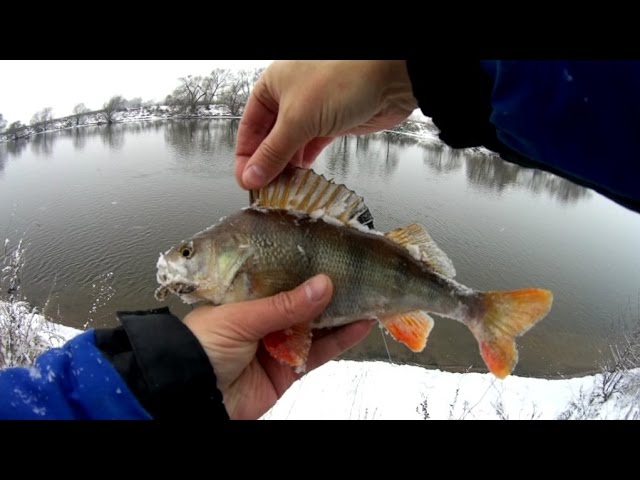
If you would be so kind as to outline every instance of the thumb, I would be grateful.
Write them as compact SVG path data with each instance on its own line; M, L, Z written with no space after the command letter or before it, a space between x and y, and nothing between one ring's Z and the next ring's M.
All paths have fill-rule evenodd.
M326 275L321 274L314 277L292 290L279 293L273 296L242 303L235 305L234 315L237 326L248 336L247 340L256 341L273 332L286 329L298 323L309 323L319 316L329 304L333 293L333 286L330 278ZM242 310L238 309L242 305Z
M298 120L294 119L292 115L286 113L281 110L273 128L256 150L247 163L242 176L242 184L245 189L252 189L261 188L265 186L284 170L286 166L298 151L313 137L305 132L302 126L302 119Z

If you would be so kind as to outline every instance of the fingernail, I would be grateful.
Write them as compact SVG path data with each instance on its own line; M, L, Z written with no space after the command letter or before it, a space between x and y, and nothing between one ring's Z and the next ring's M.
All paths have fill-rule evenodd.
M315 302L319 300L323 297L326 292L328 284L326 278L322 275L313 278L306 282L304 286L305 291L307 296L310 301Z
M266 173L263 168L258 165L253 165L246 168L244 172L242 177L243 183L246 188L253 188L263 186L266 181Z

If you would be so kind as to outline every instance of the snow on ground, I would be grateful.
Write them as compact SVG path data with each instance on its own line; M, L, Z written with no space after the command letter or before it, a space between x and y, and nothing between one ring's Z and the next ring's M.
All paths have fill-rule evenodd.
M181 119L239 118L231 115L228 107L224 105L218 105L198 106L195 112L187 114L183 113L176 107L164 105L154 105L137 108L131 108L114 113L113 123L123 123L152 120ZM432 121L430 117L424 116L420 110L416 108L406 121L390 130L385 131L414 138L420 142L432 144L444 144L439 138L439 130ZM68 117L52 120L45 131L51 131L93 125L107 125L101 113L91 113L85 115L77 126L75 117ZM18 134L18 138L26 138L39 132L32 126L27 126ZM497 155L482 147L475 147L470 150L488 155ZM13 135L5 132L0 135L0 143L13 139Z
M182 113L175 107L163 105L153 105L145 107L127 109L115 113L113 119L113 123L122 123L151 120L160 120L172 118L182 119L193 118L205 119L214 118L239 118L230 115L228 107L224 105L217 105L199 106L195 112L190 114L186 114ZM48 125L46 131L51 131L93 125L106 125L106 122L100 113L89 113L84 116L77 126L75 117L66 117L52 120ZM41 131L29 125L19 132L18 138L26 138ZM13 135L6 132L0 133L0 143L13 139Z
M26 301L9 302L0 300L0 335L0 348L3 348L11 331L13 344L12 351L17 355L31 357L36 353L46 348L59 346L82 331L74 328L54 323L49 321Z
M53 332L56 334L57 338L52 341L51 344L52 347L57 347L62 345L74 337L82 332L82 330L55 323L49 322Z
M549 419L572 418L631 418L638 416L639 403L634 395L615 395L607 402L599 402L597 395L602 375L593 375L578 378L551 380L510 376L501 381L490 374L468 373L452 373L406 365L396 365L384 362L333 361L308 374L293 385L272 409L264 415L262 419ZM640 373L638 369L627 373L637 379Z
M490 374L468 373L453 373L385 362L332 361L306 375L292 386L262 419L531 419L586 418L601 419L640 418L640 369L621 372L620 387L605 400L602 396L604 378L601 374L569 379L552 380L511 376L501 381ZM23 336L37 343L58 346L82 331L48 322L25 302L8 303L0 301L0 325L7 312L30 319L31 329L39 333L35 336L30 332ZM394 133L415 137L423 142L440 142L438 128L417 109ZM161 106L131 110L117 114L116 120L121 122L182 117L171 111L170 107ZM202 107L191 117L201 118L226 116L228 112L218 106ZM72 125L54 121L53 128L67 128ZM100 120L90 115L85 124L97 124ZM488 155L494 154L483 148L473 149Z
M268 420L291 419L542 419L579 418L607 419L640 418L640 405L638 388L640 384L640 369L626 371L618 392L605 401L600 396L603 378L601 374L568 379L553 380L512 376L500 381L491 374L469 373L454 373L414 366L375 361L341 361L330 362L306 375L295 383L262 419ZM0 324L7 312L25 315L33 329L38 331L38 337L52 346L59 346L82 331L73 328L48 322L25 302L6 303L0 301Z

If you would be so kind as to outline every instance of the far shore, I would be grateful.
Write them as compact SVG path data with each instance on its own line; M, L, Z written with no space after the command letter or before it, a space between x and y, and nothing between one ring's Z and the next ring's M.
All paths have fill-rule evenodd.
M27 125L17 134L5 131L0 134L0 144L6 142L25 139L37 134L89 126L106 126L110 124L126 123L144 121L178 119L182 120L195 119L201 120L220 119L240 119L242 116L229 114L227 107L223 105L200 106L195 113L185 113L176 108L165 105L156 105L120 111L116 113L111 123L105 120L100 112L93 112L81 115L78 122L77 115L51 120L44 129L41 125ZM422 115L418 112L414 112L408 119L393 129L385 130L380 133L392 133L410 137L424 141L439 141L437 135L438 131L429 118Z
M199 107L195 113L184 113L172 107L163 105L123 110L116 113L110 124L105 120L100 112L93 112L81 115L81 119L76 122L77 115L51 120L44 129L41 125L32 125L26 126L17 134L5 131L0 134L0 143L16 140L25 139L37 134L88 126L103 126L114 124L153 120L182 119L238 119L242 117L235 115L231 115L225 112L226 107L219 105L211 105L207 107Z

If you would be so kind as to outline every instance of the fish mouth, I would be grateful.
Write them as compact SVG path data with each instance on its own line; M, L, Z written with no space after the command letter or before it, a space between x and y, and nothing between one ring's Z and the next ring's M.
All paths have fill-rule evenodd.
M194 293L198 289L197 285L187 283L183 282L172 282L174 283L165 284L158 287L154 293L155 298L159 301L164 301L170 292L175 294L179 296Z

